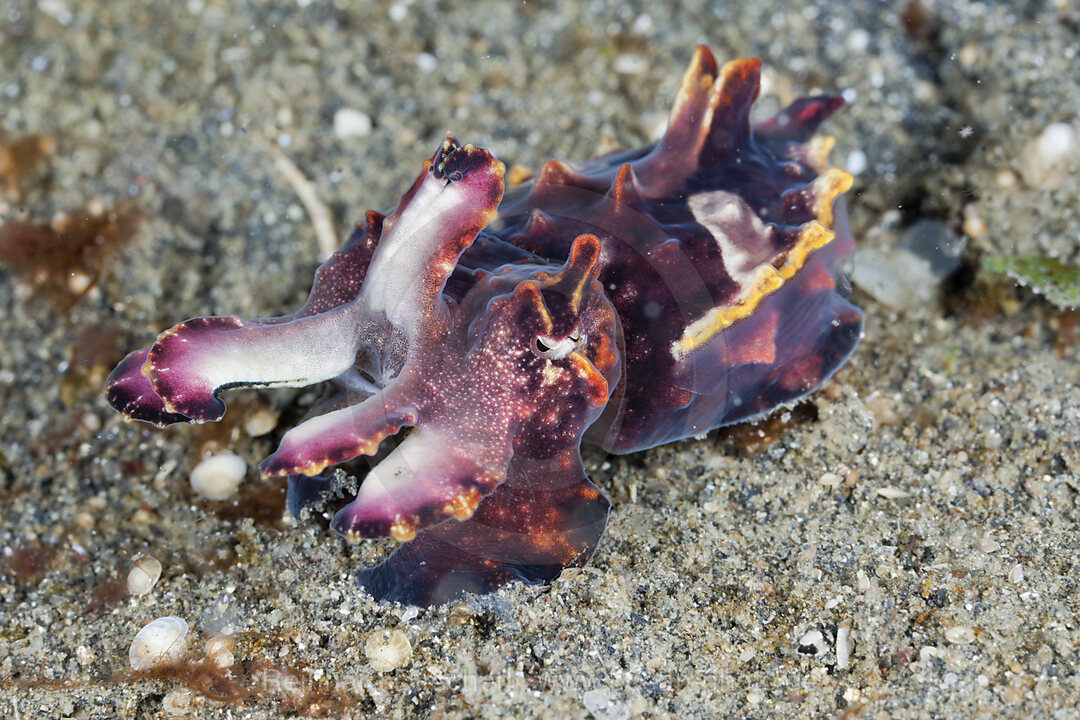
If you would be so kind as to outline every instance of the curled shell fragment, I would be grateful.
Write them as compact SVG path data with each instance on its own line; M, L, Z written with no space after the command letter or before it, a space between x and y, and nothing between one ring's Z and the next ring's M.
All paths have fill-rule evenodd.
M157 665L178 660L183 654L187 645L186 637L189 627L187 621L175 616L166 616L151 621L138 632L129 650L129 661L133 671L146 671Z
M371 664L372 668L380 672L388 672L410 663L412 649L409 640L403 632L399 630L380 629L374 632L369 638L365 647L365 653Z
M127 588L129 593L137 598L149 593L160 579L162 568L161 562L151 556L141 555L135 559L127 577Z

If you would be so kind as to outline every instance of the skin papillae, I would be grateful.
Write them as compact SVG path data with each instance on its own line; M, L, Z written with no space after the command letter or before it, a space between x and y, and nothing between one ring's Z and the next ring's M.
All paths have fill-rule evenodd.
M832 95L802 98L765 122L750 124L750 107L758 92L759 61L735 61L719 69L708 49L699 46L685 75L665 135L653 145L581 164L547 163L533 179L503 196L503 166L484 149L459 143L449 134L389 216L369 211L340 250L319 269L308 302L294 315L258 320L214 316L181 322L123 360L107 381L106 398L125 417L156 424L218 421L226 410L218 394L231 387L329 385L328 395L261 465L263 476L288 476L294 512L327 486L324 469L397 442L363 480L356 498L337 513L331 526L349 540L391 536L403 543L381 565L360 571L360 584L377 598L427 606L470 592L489 592L510 581L545 582L590 558L605 528L610 503L585 474L578 449L584 437L615 453L631 452L760 415L814 391L851 355L862 330L862 314L848 302L842 264L853 248L841 195L852 178L825 165L831 142L814 131L842 102Z

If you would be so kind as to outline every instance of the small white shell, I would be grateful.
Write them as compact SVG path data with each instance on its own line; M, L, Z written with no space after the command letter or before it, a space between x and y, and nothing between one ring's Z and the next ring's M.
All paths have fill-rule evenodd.
M213 662L218 668L224 668L232 666L235 662L234 650L235 646L231 636L227 635L215 635L206 642L205 649L207 658Z
M847 616L842 620L837 629L835 650L837 660L836 665L837 669L845 669L849 663L854 644L851 632L853 621L851 617Z
M75 656L80 667L85 667L96 660L96 654L87 647L83 645L80 645L75 648Z
M143 596L150 592L159 579L162 571L162 564L156 559L149 556L140 556L135 559L127 577L127 589L130 594L137 597Z
M192 489L199 495L209 500L216 501L226 500L234 494L245 476L247 468L244 460L231 452L207 458L198 464L191 472L190 481Z
M838 487L844 479L839 475L832 472L825 472L818 479L819 483L828 487Z
M335 135L341 139L349 139L357 137L365 137L371 133L373 125L370 116L359 110L351 108L341 108L335 112L333 119L333 127Z
M194 694L189 690L185 688L176 688L167 693L162 701L162 709L167 717L186 717L190 715L194 709Z
M380 672L387 672L410 663L412 650L410 642L403 632L399 630L380 629L375 631L369 638L365 647L365 653L374 669Z
M271 431L276 427L278 420L278 416L273 410L264 407L260 407L247 416L244 420L244 429L247 434L252 437L259 437L265 435Z
M1008 572L1008 580L1015 584L1019 584L1023 582L1024 576L1023 566L1021 564L1017 564Z
M137 671L147 670L160 663L174 661L181 657L186 648L186 636L189 628L187 621L175 616L166 616L152 621L138 632L129 650L129 661L132 668Z
M976 638L972 628L962 625L958 625L947 628L944 633L946 639L949 643L956 644L968 644L975 642Z
M1001 545L992 538L988 536L977 539L974 544L975 549L985 553L992 553L1001 549Z

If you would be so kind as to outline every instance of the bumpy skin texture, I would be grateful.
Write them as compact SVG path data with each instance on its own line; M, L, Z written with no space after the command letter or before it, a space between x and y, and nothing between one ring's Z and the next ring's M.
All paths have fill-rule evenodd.
M758 87L759 61L732 62L719 71L709 51L699 46L683 81L666 135L654 145L576 166L549 161L535 179L503 197L503 167L486 151L447 137L389 216L369 212L340 250L319 270L308 303L292 316L259 320L222 317L190 319L160 334L154 344L127 356L108 379L106 397L124 416L160 425L220 420L226 409L219 392L236 386L302 386L329 380L331 392L261 465L263 476L288 475L294 511L325 487L323 469L361 455L375 455L383 441L409 427L395 447L365 477L356 498L336 515L331 526L350 540L391 535L403 543L384 563L360 573L360 583L378 598L422 605L444 602L466 591L487 592L509 581L545 582L590 558L605 527L609 503L585 475L578 450L584 435L613 452L631 452L761 414L816 389L851 354L861 332L862 314L847 302L840 264L852 248L841 197L851 177L824 164L830 141L813 132L841 103L834 97L803 98L769 121L752 126L747 118Z

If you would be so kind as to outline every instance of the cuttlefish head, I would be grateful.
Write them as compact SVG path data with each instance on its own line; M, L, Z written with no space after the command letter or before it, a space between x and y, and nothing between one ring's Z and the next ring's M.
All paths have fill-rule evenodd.
M594 417L594 412L603 407L620 375L615 338L616 315L597 278L600 267L601 244L592 234L576 238L566 262L556 269L521 266L507 266L481 281L491 289L484 313L475 312L475 300L464 310L476 313L469 332L474 351L481 346L489 357L499 358L507 380L517 387L524 421L515 442L539 447L557 440L560 447L573 443Z

